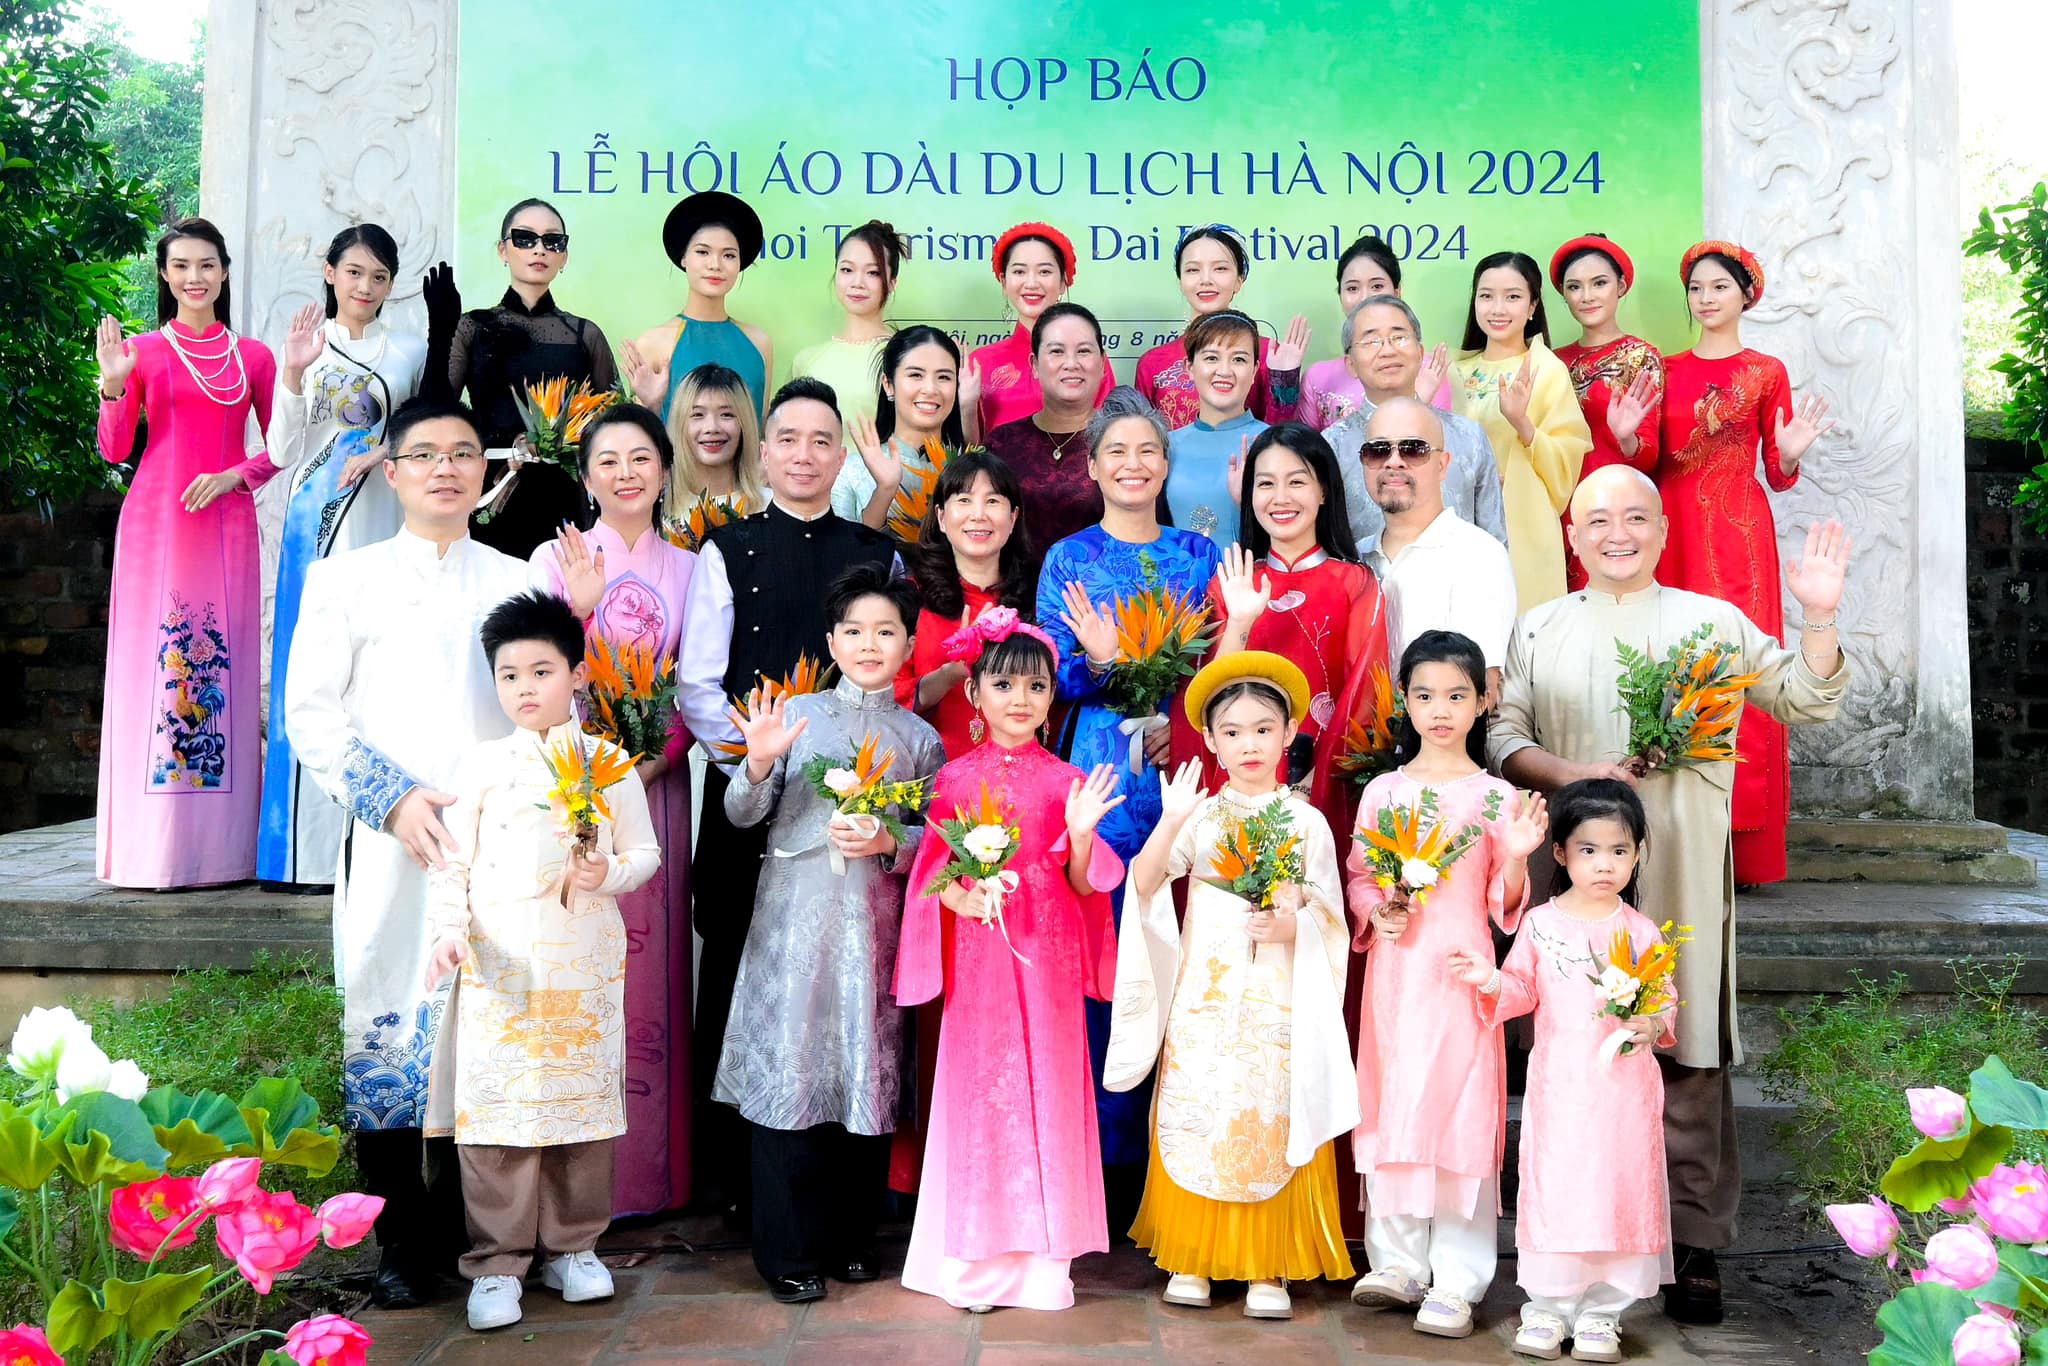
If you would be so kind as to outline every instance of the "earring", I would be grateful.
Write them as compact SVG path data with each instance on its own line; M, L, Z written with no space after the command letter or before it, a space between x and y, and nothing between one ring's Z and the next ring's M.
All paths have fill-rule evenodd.
M977 745L982 742L986 734L986 726L982 717L977 714L970 722L968 730L970 741Z

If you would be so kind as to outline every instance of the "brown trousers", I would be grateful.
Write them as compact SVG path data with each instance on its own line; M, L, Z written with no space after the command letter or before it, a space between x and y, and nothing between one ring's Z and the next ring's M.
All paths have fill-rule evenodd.
M1712 1068L1686 1067L1664 1054L1657 1054L1664 1087L1664 1132L1673 1242L1719 1251L1734 1245L1741 1192L1740 1153L1729 1063L1732 1053L1726 1018L1722 1019L1721 1066Z
M593 1250L611 1220L614 1138L537 1148L458 1144L462 1192L472 1249L460 1258L459 1273L472 1280L489 1275L526 1276L538 1251L554 1255Z

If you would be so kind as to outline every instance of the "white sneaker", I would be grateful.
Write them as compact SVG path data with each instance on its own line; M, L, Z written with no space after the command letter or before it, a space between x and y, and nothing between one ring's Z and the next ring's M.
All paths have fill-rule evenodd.
M1576 1361L1617 1363L1623 1360L1620 1348L1620 1331L1617 1319L1610 1314L1585 1314L1579 1318L1572 1331L1573 1344L1571 1358Z
M1557 1314L1526 1305L1521 1312L1521 1326L1512 1344L1512 1350L1518 1354L1545 1360L1557 1360L1561 1354L1563 1341L1568 1335L1566 1321Z
M1171 1276L1162 1297L1165 1303L1189 1307L1209 1308L1211 1304L1211 1282L1205 1277L1178 1273Z
M1415 1330L1428 1334L1451 1338L1463 1338L1469 1336L1474 1328L1470 1303L1463 1298L1451 1293L1431 1290L1415 1316L1414 1324Z
M1418 1281L1405 1273L1393 1270L1370 1271L1358 1279L1351 1290L1351 1302L1363 1306L1376 1308L1411 1307L1421 1302L1427 1289Z
M511 1275L487 1275L475 1279L467 1303L467 1323L472 1330L483 1331L509 1326L520 1321L522 1317L520 1305L522 1286L519 1278Z
M1243 1309L1245 1317L1261 1319L1287 1319L1292 1317L1291 1301L1284 1281L1255 1281L1248 1284Z
M565 1302L574 1303L610 1298L614 1293L614 1283L610 1272L591 1250L549 1258L543 1266L542 1281L545 1287L560 1291Z

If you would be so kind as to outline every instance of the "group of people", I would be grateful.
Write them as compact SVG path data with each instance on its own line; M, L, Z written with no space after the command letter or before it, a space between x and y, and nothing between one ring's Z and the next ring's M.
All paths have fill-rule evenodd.
M1014 336L966 355L942 329L884 318L909 252L884 222L847 232L834 262L841 334L799 352L779 389L770 337L725 308L765 241L759 217L732 195L692 194L670 211L662 247L689 287L681 312L621 347L552 300L570 234L552 205L522 200L501 222L502 299L466 313L447 267L428 273L426 339L379 321L398 269L396 243L371 223L339 233L325 257L326 307L303 310L276 352L230 330L228 246L204 219L175 223L158 242L159 330L100 325L102 453L137 463L116 541L97 840L102 878L138 888L262 880L334 893L347 1119L380 1216L379 1301L416 1304L458 1258L477 1328L515 1323L529 1264L571 1300L611 1293L594 1245L611 1217L698 1205L744 1218L769 1292L793 1303L878 1275L874 1237L889 1189L917 1196L903 1284L970 1310L1071 1305L1070 1262L1128 1230L1168 1274L1167 1301L1207 1306L1214 1281L1246 1281L1245 1314L1287 1317L1289 1280L1354 1276L1347 1231L1368 1249L1354 1301L1409 1308L1420 1331L1462 1337L1493 1278L1506 1118L1505 1022L1534 1015L1516 1207L1523 1354L1618 1361L1620 1311L1661 1289L1673 1317L1715 1320L1740 1183L1727 1067L1735 1061L1734 888L1783 877L1787 724L1832 717L1847 682L1834 624L1849 553L1839 525L1820 524L1781 573L1766 490L1791 485L1827 414L1739 336L1764 271L1734 243L1700 242L1679 263L1700 341L1669 358L1617 325L1635 270L1622 246L1594 234L1558 247L1547 274L1583 331L1552 351L1538 263L1516 251L1479 261L1462 346L1428 348L1386 244L1364 237L1338 263L1342 357L1308 366L1305 318L1274 340L1235 305L1251 260L1225 226L1185 233L1174 259L1190 322L1117 389L1065 235L1027 222L997 238L990 265L1019 321ZM1631 762L1616 643L1653 657L1703 639L1749 675L1736 764ZM591 671L631 649L674 674L675 721L629 756L589 735ZM1620 1021L1628 1046L1603 1056L1602 966L1662 944L1672 923L1691 927L1671 1000ZM621 391L557 461L527 439L534 385ZM1129 680L1176 612L1205 604L1213 637L1149 692ZM1373 849L1407 830L1459 844L1432 886L1377 872ZM1357 739L1392 733L1396 763L1360 786ZM1287 853L1262 884L1241 856L1275 837ZM1783 593L1804 615L1784 644Z

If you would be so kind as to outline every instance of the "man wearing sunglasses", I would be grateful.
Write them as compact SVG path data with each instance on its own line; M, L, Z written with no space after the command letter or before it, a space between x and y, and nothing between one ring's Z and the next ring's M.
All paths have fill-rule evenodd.
M1325 431L1344 479L1348 514L1356 543L1362 546L1381 529L1383 516L1368 492L1358 456L1371 416L1382 402L1414 396L1425 356L1420 321L1406 302L1396 295L1374 295L1360 301L1345 318L1342 334L1346 363L1365 389L1361 405ZM1499 468L1483 428L1471 419L1434 408L1451 457L1443 483L1443 502L1461 518L1505 544L1507 537Z
M1517 601L1511 564L1503 545L1446 506L1443 484L1452 454L1444 448L1444 427L1436 410L1412 396L1396 396L1380 402L1368 420L1358 456L1367 493L1382 521L1377 530L1359 543L1362 559L1375 571L1387 600L1390 654L1397 661L1408 643L1426 630L1458 631L1478 644L1487 665L1487 706L1496 705Z
M343 1099L366 1191L387 1201L375 1225L381 1256L371 1295L380 1307L401 1308L426 1302L467 1244L452 1138L435 1138L427 1146L444 1146L432 1185L422 1179L429 1073L444 994L426 992L428 872L454 851L441 819L460 759L480 742L510 733L477 632L491 608L527 586L527 565L469 538L469 520L482 492L486 456L475 416L453 399L417 398L399 407L387 425L382 472L402 508L405 526L392 538L321 560L309 566L286 676L283 723L298 760L350 817L334 879L335 965L343 990Z

